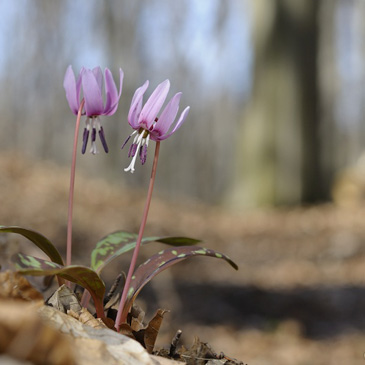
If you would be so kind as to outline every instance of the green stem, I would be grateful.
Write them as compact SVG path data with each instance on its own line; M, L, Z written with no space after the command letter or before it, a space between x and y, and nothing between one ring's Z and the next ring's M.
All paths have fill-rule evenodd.
M141 244L142 239L147 220L151 199L155 180L158 160L160 146L160 142L158 141L156 142L155 153L149 186L143 214L138 236L136 244L131 261L129 269L123 291L118 310L115 326L118 332L121 324L126 321L126 315L128 314L123 314L123 310L127 297L130 286L131 279L135 268L139 251Z
M84 104L84 98L80 105L77 116L75 129L73 149L71 169L70 184L69 192L68 213L67 233L67 237L66 266L71 265L72 249L72 224L73 202L74 193L75 175L76 163L77 149L77 145L79 130L82 111Z

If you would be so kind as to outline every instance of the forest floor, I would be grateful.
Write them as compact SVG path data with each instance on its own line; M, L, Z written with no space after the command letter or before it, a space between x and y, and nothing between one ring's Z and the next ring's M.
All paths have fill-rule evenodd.
M203 245L229 255L239 266L239 271L235 271L223 261L201 257L183 262L164 272L143 289L137 300L150 318L158 307L171 310L165 317L156 347L168 347L172 338L178 329L182 330L182 344L189 347L197 336L217 351L250 365L280 364L285 365L324 364L365 364L365 206L360 205L346 209L330 204L306 208L273 210L238 214L195 202L167 201L156 195L153 200L145 235L186 236L202 239ZM38 230L54 242L63 254L66 234L67 202L69 171L50 163L34 163L4 154L0 159L0 225L17 225ZM135 191L77 174L74 219L74 263L88 264L90 253L96 242L106 234L121 229L137 233L144 203L145 191ZM38 250L12 234L9 245L3 248L5 240L0 237L2 263L4 267L5 256L20 249L30 254L40 255ZM121 269L127 272L129 255L113 263L105 273L105 281L108 286ZM152 244L142 250L141 261L161 249L162 245Z

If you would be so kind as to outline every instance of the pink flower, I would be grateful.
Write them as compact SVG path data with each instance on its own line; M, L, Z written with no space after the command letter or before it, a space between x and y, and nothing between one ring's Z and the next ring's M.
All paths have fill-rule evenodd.
M162 141L169 137L178 130L185 120L191 107L186 107L181 114L173 129L169 131L175 119L178 112L180 99L182 94L181 92L175 94L158 117L157 116L164 103L170 87L170 80L166 80L158 85L145 104L142 109L143 96L149 85L149 81L146 81L141 87L137 89L133 97L128 117L128 121L134 132L127 138L122 147L123 148L129 140L131 136L135 135L133 142L129 150L128 157L133 157L130 165L124 170L134 172L134 168L137 155L139 155L142 166L146 161L148 144L150 139L157 141Z
M85 104L82 112L87 118L85 122L86 124L83 135L83 140L82 153L85 153L90 131L92 128L92 144L90 152L94 154L98 153L95 142L97 130L104 149L107 154L108 148L106 142L104 133L99 116L102 115L113 115L117 109L122 90L123 76L123 71L119 68L120 79L119 94L111 73L109 69L105 68L105 104L102 96L103 76L100 66L90 70L91 69L82 68L76 80L71 64L67 69L64 79L64 86L68 103L72 112L77 115L80 107L82 98L81 93L81 86Z

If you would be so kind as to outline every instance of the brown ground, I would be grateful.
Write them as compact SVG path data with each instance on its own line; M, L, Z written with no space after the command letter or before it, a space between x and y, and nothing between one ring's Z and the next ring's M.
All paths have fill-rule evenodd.
M164 272L144 288L140 296L140 302L150 318L157 307L170 309L171 313L166 315L158 346L167 346L178 328L183 331L182 342L189 347L195 335L208 343L217 351L238 359L250 365L261 364L301 365L308 364L364 364L365 334L365 207L343 209L330 205L308 208L240 214L227 213L218 209L191 202L173 202L160 199L156 196L152 203L146 235L183 235L203 239L205 246L228 254L240 267L238 273L222 261L203 257L192 259ZM4 154L0 159L0 225L18 225L38 230L54 242L63 252L66 233L67 191L69 171L50 164L35 164ZM143 208L145 192L132 191L78 174L74 218L74 262L87 264L92 246L105 234L118 229L137 232ZM118 271L128 269L128 256L113 263L105 273L105 280L108 285ZM38 250L12 234L10 251L16 251L18 242L23 250L38 255ZM160 249L160 245L153 244L142 251L141 261ZM2 246L3 255L9 247ZM0 244L6 241L0 237Z

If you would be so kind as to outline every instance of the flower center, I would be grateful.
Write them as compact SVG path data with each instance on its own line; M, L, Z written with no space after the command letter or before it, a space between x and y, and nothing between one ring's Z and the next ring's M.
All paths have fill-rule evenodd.
M99 116L94 116L90 117L87 117L86 122L85 120L86 127L84 128L83 137L82 154L84 154L85 153L89 137L90 131L91 129L91 146L90 153L95 154L99 153L98 152L96 145L96 132L98 132L100 140L103 146L105 152L108 153L109 150L107 145L103 128L100 121Z
M136 130L130 135L124 143L122 147L123 148L132 136L135 135L133 142L129 148L128 157L132 157L132 161L128 167L123 170L125 171L131 171L132 174L135 170L135 164L137 156L138 155L140 159L142 166L146 162L147 154L147 149L150 138L150 132L143 128L139 128L138 131Z

